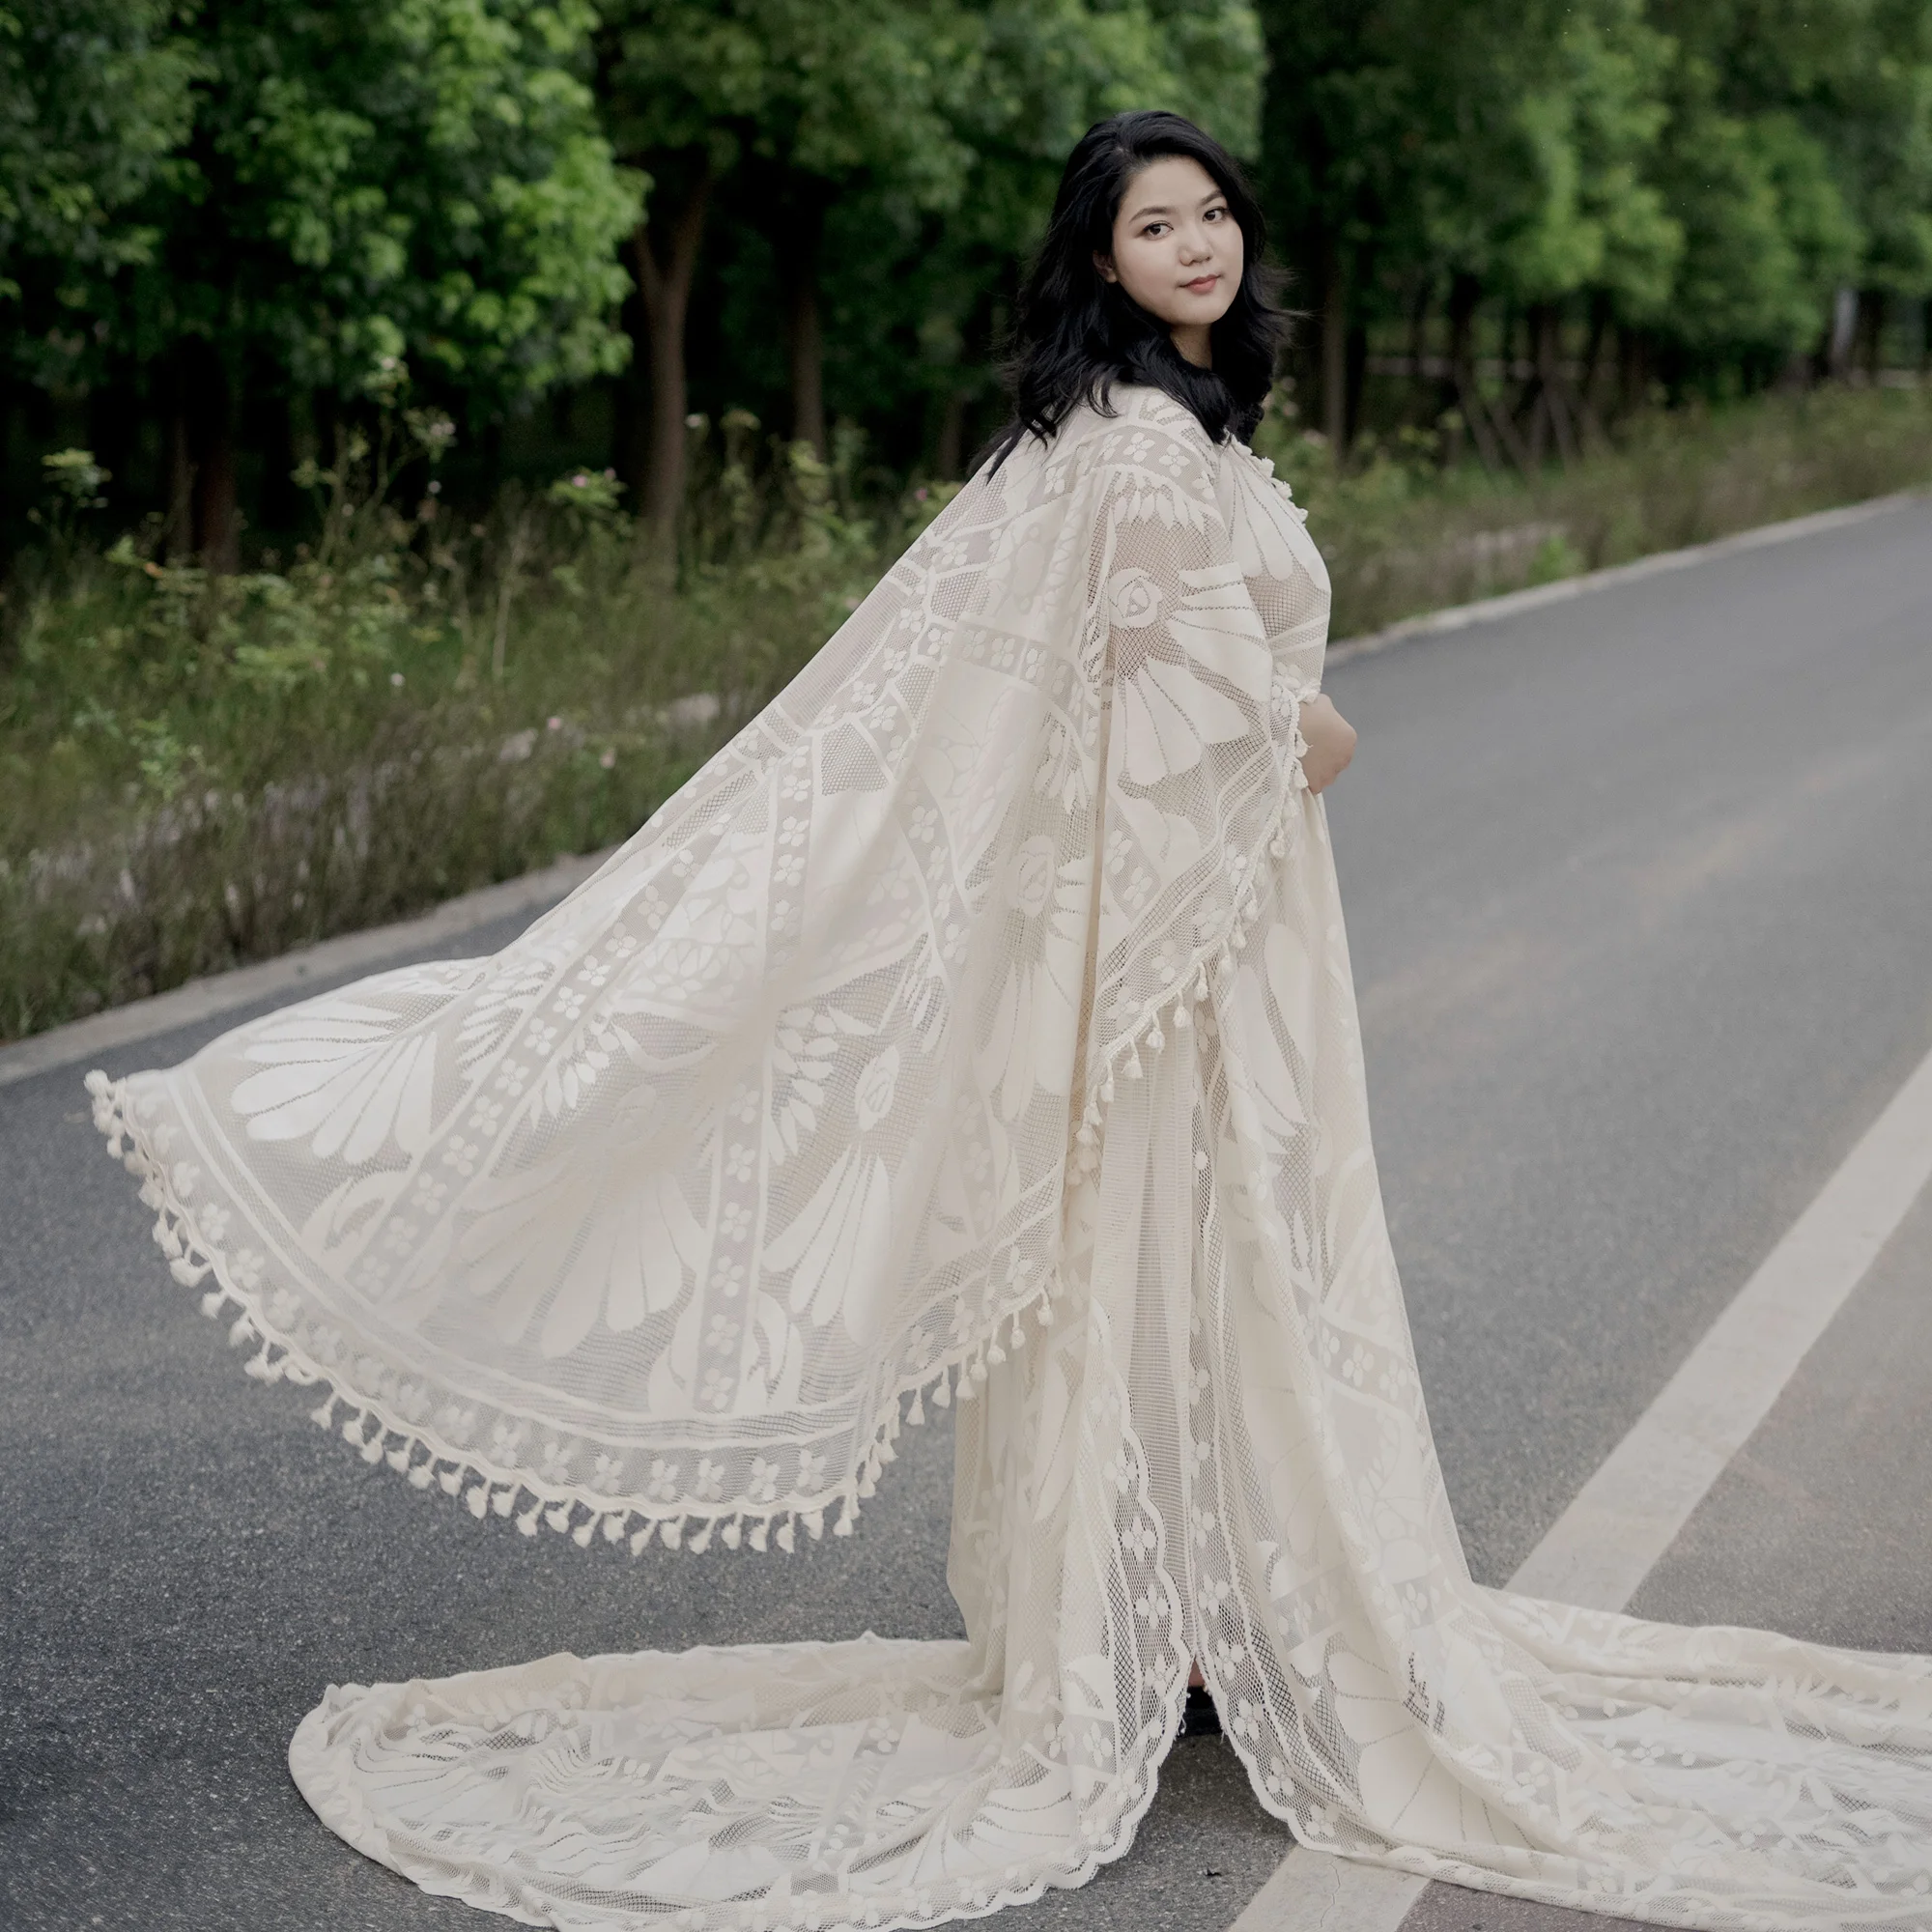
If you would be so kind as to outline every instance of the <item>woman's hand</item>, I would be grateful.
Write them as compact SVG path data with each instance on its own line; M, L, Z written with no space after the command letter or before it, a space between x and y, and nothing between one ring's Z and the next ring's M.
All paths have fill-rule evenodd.
M1311 792L1319 794L1350 765L1357 738L1356 730L1345 720L1324 693L1302 704L1299 716L1299 730L1309 749L1300 762Z

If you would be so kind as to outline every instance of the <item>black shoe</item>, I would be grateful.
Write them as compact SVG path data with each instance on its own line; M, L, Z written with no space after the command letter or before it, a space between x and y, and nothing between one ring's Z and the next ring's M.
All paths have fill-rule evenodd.
M1207 1689L1196 1686L1187 1688L1179 1736L1182 1738L1221 1736L1222 1727L1212 1696Z

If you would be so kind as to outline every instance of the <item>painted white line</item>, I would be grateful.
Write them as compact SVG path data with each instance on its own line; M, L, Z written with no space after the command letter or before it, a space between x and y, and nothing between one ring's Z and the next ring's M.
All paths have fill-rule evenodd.
M1771 1409L1805 1356L1855 1290L1932 1177L1932 1054L1927 1055L1645 1411L1510 1579L1511 1590L1590 1607L1621 1609ZM1298 1849L1290 1854L1234 1924L1231 1932L1395 1932L1427 1886L1421 1879Z
M1405 619L1377 631L1334 642L1327 648L1325 669L1410 639L1455 631L1529 611L1593 592L1649 579L1734 554L1750 551L1846 526L1932 500L1926 492L1904 492L1750 529L1694 546L1641 557L1632 561Z
M189 981L183 985L34 1036L0 1050L0 1088L286 992L294 992L351 972L378 970L408 953L456 941L467 933L497 920L555 903L601 865L614 847L592 855L565 859L547 868L452 898L420 918L336 937L253 965Z
M1932 1055L1927 1055L1840 1166L1510 1580L1512 1590L1591 1607L1622 1608L1765 1416L1804 1357L1858 1285L1932 1176Z
M1425 1879L1327 1855L1298 1849L1292 1851L1232 1927L1230 1932L1395 1932L1428 1885Z

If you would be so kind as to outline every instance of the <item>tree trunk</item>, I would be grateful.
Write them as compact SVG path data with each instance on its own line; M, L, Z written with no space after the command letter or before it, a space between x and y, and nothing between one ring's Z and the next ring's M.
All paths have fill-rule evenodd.
M1620 330L1619 351L1619 379L1622 395L1622 409L1625 414L1634 414L1646 407L1650 399L1650 364L1648 341L1640 330L1627 326Z
M297 462L291 402L286 393L276 390L257 396L252 410L257 421L257 439L263 454L263 468L257 506L259 527L287 536L301 524L303 504L291 477Z
M1346 403L1345 433L1347 444L1351 446L1361 429L1368 356L1368 333L1365 321L1355 315L1350 321L1346 339Z
M181 563L193 558L193 467L189 449L190 440L181 374L178 366L169 372L168 408L164 440L164 462L167 507L162 538L164 554L170 562Z
M785 221L777 250L783 294L793 440L809 443L822 461L828 450L823 396L823 341L817 284L824 209L816 195L800 195L790 209L782 211Z
M237 493L237 459L232 387L222 358L210 343L191 337L178 345L174 371L175 392L169 440L169 497L168 547L171 555L191 557L212 573L232 574L239 569L241 523Z
M0 532L4 532L12 521L13 492L9 489L14 411L14 384L4 371L0 371ZM7 554L0 550L0 567L4 567L8 559Z
M1475 364L1473 326L1481 292L1474 276L1460 272L1453 279L1449 296L1450 359L1457 406L1485 469L1493 474L1504 469L1504 460L1480 385Z
M129 473L135 460L139 413L135 398L128 386L120 381L109 381L91 389L87 398L88 440L96 462L107 472L108 496L118 508L128 503L131 481Z
M1888 303L1883 291L1867 289L1859 292L1858 303L1856 361L1859 367L1870 382L1877 384L1882 365L1884 328Z
M1608 297L1600 293L1592 298L1589 327L1577 397L1579 419L1588 445L1597 449L1607 447L1609 440L1605 427L1600 395L1604 369L1604 349L1610 327L1610 310Z
M1535 366L1534 382L1543 417L1548 422L1559 459L1567 469L1578 456L1577 437L1569 403L1567 379L1561 363L1562 340L1559 311L1554 304L1543 303L1532 308L1528 320L1532 355ZM1536 453L1541 458L1541 438L1539 433Z
M1413 394L1422 408L1427 411L1433 386L1425 373L1427 355L1428 329L1433 291L1432 283L1425 279L1420 285L1410 310L1408 335L1408 373ZM1432 427L1429 418L1425 415L1423 427Z
M206 375L198 381L189 401L190 448L195 467L193 497L195 547L205 570L227 576L239 571L241 524L237 481L237 457L232 388L217 357L210 355Z
M1339 464L1346 454L1349 437L1348 302L1345 276L1339 245L1331 237L1324 242L1321 253L1322 298L1321 334L1323 428L1334 461Z
M619 327L633 346L629 364L614 381L612 433L610 460L629 494L628 503L641 508L650 466L651 431L648 352L649 327L642 294L635 282L620 310Z
M1857 294L1852 288L1840 286L1834 293L1830 323L1824 348L1824 373L1833 381L1843 381L1850 374L1858 318L1859 302Z
M708 156L699 159L693 184L680 202L639 226L631 238L632 264L644 316L650 401L648 440L642 477L641 503L644 528L656 539L673 534L684 489L687 403L685 330L692 284L708 206L711 173Z

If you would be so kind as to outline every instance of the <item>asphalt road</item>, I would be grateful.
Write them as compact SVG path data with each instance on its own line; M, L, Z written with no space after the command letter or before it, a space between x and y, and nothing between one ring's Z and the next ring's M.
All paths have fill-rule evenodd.
M1366 1030L1378 1151L1440 1451L1477 1576L1506 1578L1932 1044L1932 506L1921 506L1341 665L1328 688L1363 732L1355 767L1330 796ZM384 1932L482 1922L394 1879L325 1833L285 1777L285 1739L327 1681L446 1673L547 1653L817 1636L957 1634L943 1576L951 1442L942 1429L914 1432L857 1536L771 1561L526 1540L369 1469L311 1426L298 1394L255 1383L160 1264L128 1180L102 1156L74 1067L0 1092L0 1927ZM1917 1424L1932 1395L1932 1203L1922 1203L1636 1599L1646 1614L1765 1624L1873 1648L1932 1650L1932 1445ZM1179 1747L1134 1853L1085 1888L1002 1918L1003 1926L1225 1928L1287 1849L1218 1744ZM1593 1921L1435 1887L1409 1918L1409 1932L1549 1932ZM112 1072L179 1059L242 1012L107 1056Z

